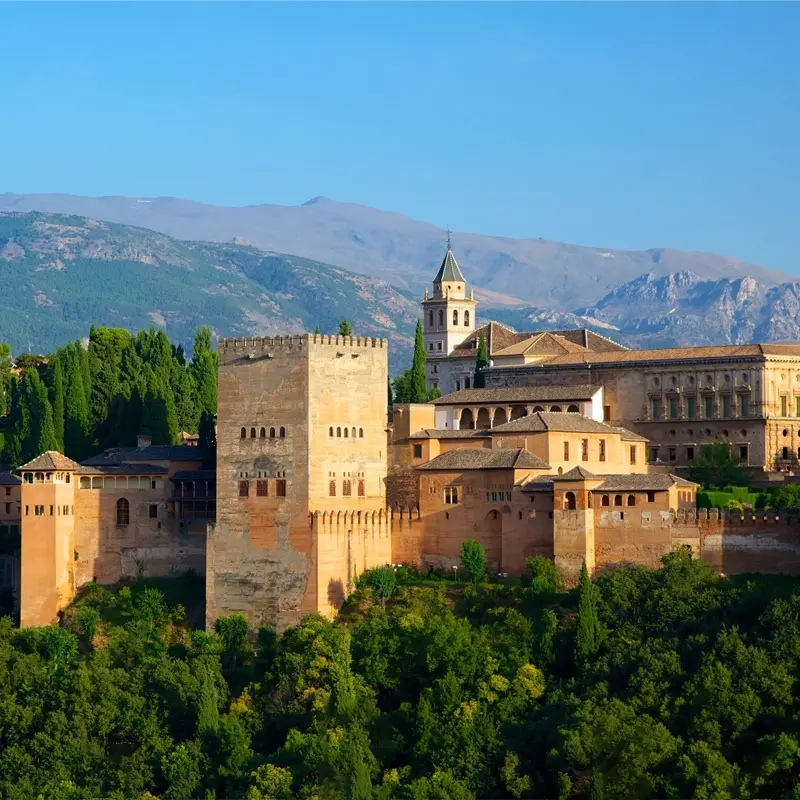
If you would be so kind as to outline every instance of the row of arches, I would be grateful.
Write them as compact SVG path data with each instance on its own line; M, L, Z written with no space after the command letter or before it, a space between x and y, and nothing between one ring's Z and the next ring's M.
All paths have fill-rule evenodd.
M621 507L625 505L631 507L636 505L636 496L633 494L624 495L620 494L613 495L603 494L601 497L601 507L611 507L613 498L613 506L617 507ZM563 508L566 510L576 510L577 506L576 496L574 492L569 491L564 494ZM652 493L648 492L648 502L653 502L655 497L651 498Z
M492 410L486 407L479 408L476 416L472 408L465 408L460 411L459 429L488 429L523 417L528 416L528 408L524 406L511 406L510 416L505 407L497 407ZM546 407L539 404L530 409L531 414L541 412L564 413L564 406L554 405ZM571 404L566 407L566 413L580 413L580 407L576 404Z
M470 314L469 310L463 310L463 327L470 327ZM459 325L459 311L455 308L452 313L452 323L455 327ZM443 309L438 311L438 324L441 328L445 323L445 313ZM429 313L429 327L434 327L434 312L432 309Z
M258 438L263 439L286 438L286 428L282 426L278 428L274 427L270 427L267 433L267 428L263 427L258 430L254 427L249 428L249 438L254 439ZM244 439L248 438L247 427L242 427L240 431L240 438Z
M364 438L364 433L363 428L359 428L353 427L349 429L346 425L345 427L339 426L329 426L329 438Z

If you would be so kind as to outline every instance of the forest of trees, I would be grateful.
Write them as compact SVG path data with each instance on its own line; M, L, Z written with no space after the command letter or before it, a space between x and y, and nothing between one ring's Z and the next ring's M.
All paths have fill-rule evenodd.
M217 399L217 354L212 345L212 331L204 326L197 330L191 359L188 363L182 347L172 345L164 332L155 328L132 335L124 329L92 327L87 348L77 340L47 356L19 354L13 362L18 374L14 374L9 347L0 343L0 461L15 468L47 450L59 450L78 462L107 447L135 445L138 433L150 434L154 444L177 444L181 432L199 433L203 445L212 442Z
M241 615L219 619L212 634L201 632L203 580L191 576L112 589L90 585L65 614L62 626L22 630L0 621L0 796L11 798L297 798L339 800L514 798L719 798L800 796L800 600L798 579L749 576L724 579L682 551L665 557L663 570L628 566L564 592L551 561L534 560L524 584L464 582L383 569L362 576L339 617L332 622L313 615L278 636L272 630L250 631ZM470 561L480 573L478 553Z

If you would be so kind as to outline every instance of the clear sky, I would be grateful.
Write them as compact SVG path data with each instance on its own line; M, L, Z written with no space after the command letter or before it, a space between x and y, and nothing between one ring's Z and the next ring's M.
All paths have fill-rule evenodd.
M300 203L316 195L394 210L453 229L522 237L540 236L579 244L635 248L665 246L718 252L800 274L800 3L736 3L464 3L0 3L0 191L183 197L219 204Z

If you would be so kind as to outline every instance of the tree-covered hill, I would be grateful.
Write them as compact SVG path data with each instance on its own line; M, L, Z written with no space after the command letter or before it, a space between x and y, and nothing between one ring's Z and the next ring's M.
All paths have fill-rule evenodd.
M533 562L534 576L523 585L464 583L383 570L362 576L341 615L333 622L312 615L280 635L268 629L248 632L243 616L221 618L213 633L201 632L203 581L192 576L111 589L90 585L65 613L60 626L15 631L9 620L0 621L0 796L11 798L175 798L318 798L328 800L474 800L478 798L558 798L562 800L628 800L632 798L797 798L800 794L800 731L798 673L800 661L799 580L755 577L722 578L681 551L666 557L661 571L628 566L568 593L560 589L551 563Z
M342 319L348 319L357 335L389 337L391 344L390 355L397 366L408 361L418 309L415 302L382 281L308 259L262 251L247 245L181 241L141 228L71 216L37 213L0 213L0 341L10 342L13 352L47 352L85 334L91 325L120 327L135 331L155 323L165 329L171 340L189 346L197 326L208 325L220 336L260 335L319 330L334 333Z

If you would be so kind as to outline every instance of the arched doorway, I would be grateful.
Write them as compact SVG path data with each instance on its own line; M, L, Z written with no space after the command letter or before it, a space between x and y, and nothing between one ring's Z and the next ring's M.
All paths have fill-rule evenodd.
M576 510L576 498L574 492L569 491L565 493L564 500L564 506L565 510Z
M505 409L503 408L497 408L494 413L493 426L502 425L508 421Z
M482 430L491 428L491 423L489 415L489 412L487 408L480 408L478 412L476 423L476 428Z
M462 409L460 417L459 425L460 429L474 429L475 425L472 410L467 408L468 409Z

